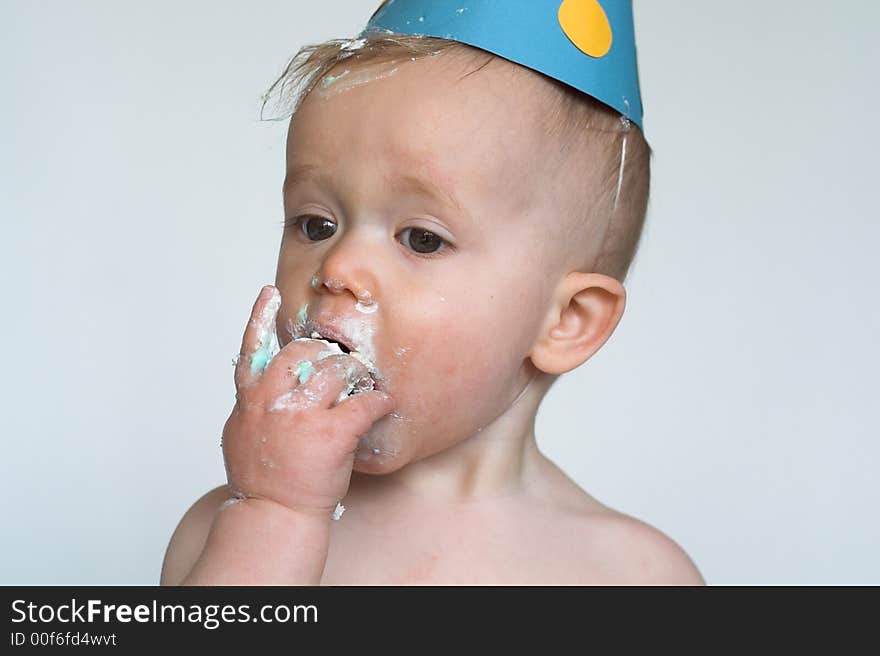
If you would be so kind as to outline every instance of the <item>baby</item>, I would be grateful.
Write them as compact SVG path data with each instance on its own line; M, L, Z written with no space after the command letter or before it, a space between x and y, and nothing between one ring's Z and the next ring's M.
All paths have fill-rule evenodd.
M252 310L235 370L236 402L221 436L228 482L206 493L185 513L169 543L161 575L162 584L702 584L700 573L679 546L659 531L592 498L537 449L534 424L539 405L555 379L587 361L610 337L625 310L624 280L637 248L647 205L650 151L636 120L545 74L454 38L421 36L414 25L412 33L373 28L352 41L336 40L301 50L278 82L300 84L289 128L283 198L285 217L275 284L263 288ZM393 0L377 12L432 6L434 13L451 3ZM529 2L555 14L559 2Z

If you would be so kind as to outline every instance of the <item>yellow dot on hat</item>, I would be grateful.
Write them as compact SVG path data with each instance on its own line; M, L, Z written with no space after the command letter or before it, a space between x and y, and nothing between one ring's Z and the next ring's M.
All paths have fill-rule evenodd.
M561 27L566 35L578 49L590 56L596 58L602 57L608 53L612 44L612 31L610 23L604 10L597 0L564 0L558 8L558 19Z

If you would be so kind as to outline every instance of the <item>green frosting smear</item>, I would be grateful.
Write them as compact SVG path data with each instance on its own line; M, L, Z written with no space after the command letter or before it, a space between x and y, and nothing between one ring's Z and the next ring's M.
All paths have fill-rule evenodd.
M305 383L315 370L314 366L309 360L304 360L299 362L297 366L296 373L298 375L300 384Z
M250 369L252 375L254 375L265 370L274 355L269 345L263 344L259 349L252 354Z

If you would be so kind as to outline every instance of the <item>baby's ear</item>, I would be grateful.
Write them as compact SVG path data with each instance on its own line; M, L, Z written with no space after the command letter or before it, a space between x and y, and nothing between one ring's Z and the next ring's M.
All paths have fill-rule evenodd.
M623 314L626 302L626 291L620 282L604 274L573 272L560 281L546 319L530 354L533 364L544 373L557 375L573 370L592 356L607 340L613 332Z

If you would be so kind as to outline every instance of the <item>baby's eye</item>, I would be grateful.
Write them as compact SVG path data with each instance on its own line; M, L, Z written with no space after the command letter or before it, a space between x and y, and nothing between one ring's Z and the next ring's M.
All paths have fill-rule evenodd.
M324 240L332 236L336 231L336 225L331 221L325 217L317 215L304 215L287 221L290 227L299 227L304 236L311 241L319 241Z
M409 237L402 240L404 244L409 246L416 252L422 254L429 254L437 252L442 245L448 248L447 242L441 237L427 230L416 227L411 227L403 230L399 235L405 235L408 233Z

